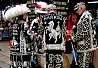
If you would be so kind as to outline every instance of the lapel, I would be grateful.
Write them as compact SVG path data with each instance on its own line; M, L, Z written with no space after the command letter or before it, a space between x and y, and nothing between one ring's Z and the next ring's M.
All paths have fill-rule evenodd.
M85 11L80 18L77 24L77 25L81 22L84 17L84 15L89 14L89 12L87 11Z

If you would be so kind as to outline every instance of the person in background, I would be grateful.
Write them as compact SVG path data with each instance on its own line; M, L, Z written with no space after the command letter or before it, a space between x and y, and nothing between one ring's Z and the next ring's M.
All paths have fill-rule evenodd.
M95 20L96 26L96 33L97 45L98 47L98 10L96 10L96 16ZM98 58L96 57L98 57L97 52L98 54L98 49L94 51L94 58L93 56L94 61L93 62L95 66L95 68L98 68L98 66L97 62Z
M30 25L30 32L34 33L36 36L36 32L37 34L38 32L39 25L41 21L39 20L41 19L43 15L47 13L45 10L45 9L47 5L47 3L45 2L36 2L35 5L35 13L37 16L32 22ZM31 38L33 38L33 35L31 35Z
M44 68L44 65L46 65L42 62L45 62L45 58L42 56L44 56L43 51L42 47L43 49L42 45L41 41L42 43L42 37L39 33L39 29L42 29L40 28L41 24L41 20L42 16L46 14L48 12L45 10L47 5L49 5L45 2L38 1L40 2L36 2L35 5L35 10L34 10L37 17L31 22L30 26L29 31L28 31L31 37L30 37L33 43L32 47L33 45L33 50L32 50L34 53L32 53L32 58L33 56L32 61L32 66L34 67L35 66L35 68L40 68L40 66L43 68ZM36 61L36 64L34 64L33 60L34 61ZM37 54L34 54L35 52ZM38 57L39 57L39 58L38 59Z
M54 64L50 63L52 62L55 63L54 59L55 60L59 60L54 58L53 57L53 61L51 58L52 58L50 55L56 56L57 55L64 57L60 54L62 54L60 50L61 50L63 49L57 50L59 49L51 49L56 47L52 47L55 45L58 47L56 48L66 48L62 46L64 45L65 47L65 40L64 40L66 33L66 23L67 17L61 16L63 15L59 15L58 16L57 11L56 7L57 8L54 4L49 4L46 8L47 12L48 13L44 15L41 20L42 22L42 29L44 29L40 31L42 32L40 32L43 37L43 43L45 47L46 53L48 53L48 56L46 56L46 61L47 63L46 68L48 68L49 65L51 68L56 67L54 66L58 63ZM66 62L67 61L63 60L65 63L63 63L64 67L63 65L64 68L66 63ZM52 46L49 48L47 47ZM63 64L61 64L60 67L62 67L61 65ZM52 55L51 53L52 51ZM56 51L58 52L55 52Z
M31 10L30 9L26 7L26 4L16 5L11 8L9 8L9 10L5 10L5 12L4 12L4 20L7 22L7 21L10 22L10 26L12 28L12 36L14 38L10 39L10 42L9 42L10 44L9 45L11 47L12 45L14 45L14 42L15 44L20 44L20 37L21 35L20 35L20 32L22 30L24 34L26 36L25 34L26 34L25 29L28 27L24 26L25 23L27 23L26 19L27 19L27 16L28 16L28 12L31 12ZM21 7L20 9L19 7ZM18 9L17 6L18 6ZM22 25L22 28L21 28ZM13 13L11 14L11 13ZM11 43L11 42L13 42ZM9 15L10 15L10 16ZM28 25L27 25L28 26ZM25 33L24 32L25 32Z
M78 64L79 68L91 68L89 67L94 68L92 67L91 66L93 54L94 47L95 49L96 47L96 40L94 36L95 34L95 28L96 30L95 25L94 19L91 13L88 11L84 2L80 2L78 3L74 6L74 9L76 12L77 13L80 15L81 15L81 16L77 24L77 30L76 34L72 36L72 38L73 42L77 42L77 50L79 57Z
M68 30L73 30L75 34L76 32L76 28L78 20L78 15L74 12L69 15L68 16L67 29Z
M61 33L61 31L60 30L63 30L62 32L66 30L66 20L67 18L64 18L62 15L59 15L57 14L56 6L54 4L50 4L46 7L46 10L47 10L47 14L46 14L42 17L41 22L43 27L44 28L46 29L46 38L47 38L46 44L52 44L52 43L58 44L61 43L63 40L61 39L61 34L58 34L60 32ZM55 37L53 36L53 39L52 36L50 35L52 31L56 30L58 35L57 35L57 37ZM65 35L65 33L63 33ZM58 38L60 36L60 38ZM56 34L55 32L54 33ZM61 19L59 20L59 19ZM61 27L63 27L61 28ZM62 23L61 23L62 22ZM49 27L48 27L49 26ZM46 27L46 28L45 27ZM64 30L63 29L64 29ZM42 32L43 33L43 32ZM50 39L49 39L50 38Z
M36 2L35 5L35 13L37 16L32 22L30 26L29 32L30 30L31 34L31 39L36 39L34 40L38 41L38 39L39 37L41 42L41 36L39 35L39 31L41 24L41 20L42 16L46 14L47 12L45 9L48 4L45 2ZM38 43L39 42L37 42L37 43ZM37 51L36 50L36 52L37 52ZM38 52L39 52L39 51L38 50Z
M73 56L73 49L72 46L74 46L74 50L77 51L75 50L76 49L76 46L77 44L72 42L72 41L70 41L71 39L70 38L72 37L70 35L74 35L76 33L77 29L76 26L77 26L77 22L78 22L78 15L74 12L69 15L68 15L67 30L66 33L67 33L67 36L66 36L66 50L65 52L67 57L68 56L69 64L72 65L72 62L74 58ZM72 44L73 44L73 45ZM76 52L75 53L76 53Z
M96 18L96 22L95 20L96 24L96 33L97 43L98 45L98 10L96 10L97 17Z

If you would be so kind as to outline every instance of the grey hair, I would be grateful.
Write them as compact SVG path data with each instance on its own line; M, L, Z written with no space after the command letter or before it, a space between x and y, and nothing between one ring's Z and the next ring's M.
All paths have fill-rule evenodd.
M86 9L86 6L84 5L79 6L82 7L84 9Z
M76 10L81 7L84 9L86 9L85 3L83 2L79 2L81 3L77 3L74 7L74 10Z

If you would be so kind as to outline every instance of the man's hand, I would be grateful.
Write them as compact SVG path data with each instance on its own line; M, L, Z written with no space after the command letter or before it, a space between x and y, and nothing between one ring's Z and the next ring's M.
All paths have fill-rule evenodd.
M73 25L72 29L75 29L76 27L76 25Z

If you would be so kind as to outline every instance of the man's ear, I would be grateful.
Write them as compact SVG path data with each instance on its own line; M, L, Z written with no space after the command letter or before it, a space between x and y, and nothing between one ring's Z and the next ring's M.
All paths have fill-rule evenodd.
M81 6L80 9L83 9Z

